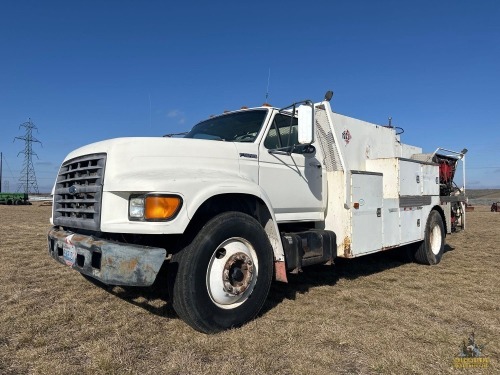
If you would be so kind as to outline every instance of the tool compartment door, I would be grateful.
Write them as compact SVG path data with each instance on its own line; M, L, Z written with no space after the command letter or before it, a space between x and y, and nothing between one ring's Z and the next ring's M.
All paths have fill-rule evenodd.
M429 163L427 164L421 163L422 173L422 177L423 181L422 188L422 195L439 195L439 169L438 165Z
M377 251L382 248L383 238L383 222L382 218L383 206L383 177L382 173L351 171L351 203L350 207L351 211L351 247L352 255L356 256Z

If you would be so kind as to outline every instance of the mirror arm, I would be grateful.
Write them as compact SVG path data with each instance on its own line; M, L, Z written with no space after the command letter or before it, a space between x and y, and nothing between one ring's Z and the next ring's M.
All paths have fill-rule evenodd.
M277 148L275 149L270 149L267 151L271 154L275 154L286 155L291 156L292 153L295 146L295 145L291 147L290 146Z
M284 147L282 147L274 149L270 149L267 151L271 154L275 154L286 155L291 156L294 152L297 146L297 145L293 144L295 145Z

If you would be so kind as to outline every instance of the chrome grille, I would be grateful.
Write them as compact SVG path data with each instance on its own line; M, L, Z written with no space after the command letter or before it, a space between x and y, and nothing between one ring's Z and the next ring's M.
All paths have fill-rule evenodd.
M53 219L55 225L93 230L99 230L100 226L100 214L102 191L106 158L106 154L101 153L97 154L91 154L75 158L64 162L60 169L57 179L54 198Z

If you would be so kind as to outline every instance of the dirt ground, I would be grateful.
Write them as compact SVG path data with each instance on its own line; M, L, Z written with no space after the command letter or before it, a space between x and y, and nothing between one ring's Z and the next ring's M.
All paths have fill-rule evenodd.
M331 266L314 267L298 275L291 275L289 284L274 283L262 315L241 328L214 335L206 335L196 332L177 318L168 301L165 285L160 282L147 289L102 288L48 257L46 242L50 207L34 206L0 206L0 374L339 374L385 374L500 373L500 213L491 213L488 206L477 206L467 217L468 231L449 236L446 254L438 266L422 266L402 260L398 253L393 251L348 261L342 260ZM456 370L453 365L463 343L473 331L485 357L489 358L489 368Z

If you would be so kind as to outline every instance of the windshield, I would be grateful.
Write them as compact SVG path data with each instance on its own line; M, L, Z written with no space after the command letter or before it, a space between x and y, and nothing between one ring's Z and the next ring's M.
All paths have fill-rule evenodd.
M237 112L208 119L194 126L192 130L184 137L191 138L215 140L235 142L254 142L262 126L268 110L250 110L248 111Z

